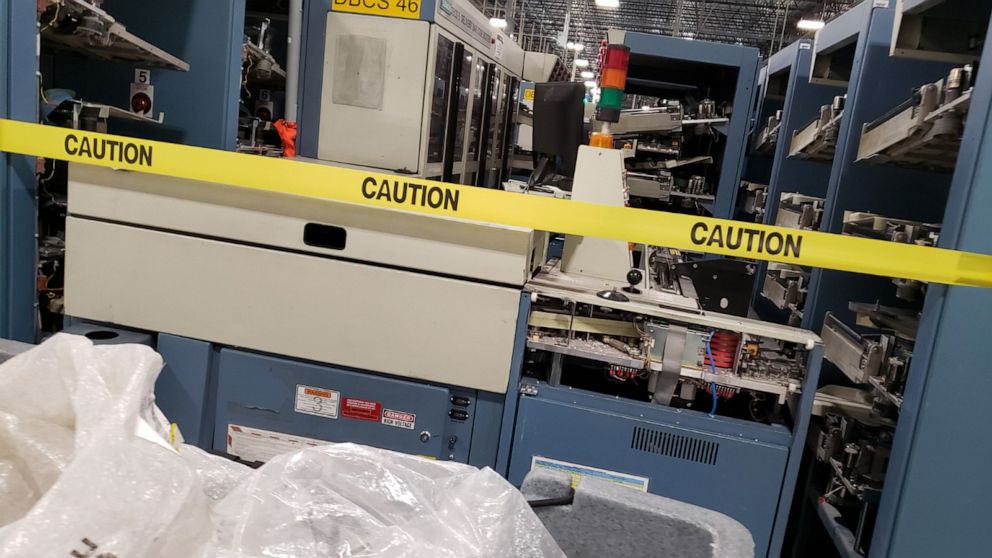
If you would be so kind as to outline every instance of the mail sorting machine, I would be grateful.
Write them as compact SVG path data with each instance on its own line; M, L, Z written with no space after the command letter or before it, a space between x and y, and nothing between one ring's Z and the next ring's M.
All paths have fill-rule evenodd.
M341 11L348 3L326 0L307 3L303 26L303 62L298 143L300 156L342 164L372 168L455 183L495 187L507 173L509 132L524 61L524 51L505 34L493 28L487 19L467 0L422 2L417 19L386 17Z
M767 62L759 69L753 107L753 121L750 129L746 160L742 176L735 215L735 219L761 223L773 161L774 153L780 126L786 90L780 80L770 80L768 75L769 67Z
M812 81L847 86L846 94L821 110L821 118L793 137L791 151L795 157L818 158L830 152L833 166L822 206L820 230L925 246L939 245L949 185L968 126L983 127L984 110L975 121L969 119L981 39L970 40L970 51L910 57L889 57L910 43L930 49L947 28L950 2L934 12L936 26L901 16L909 2L883 6L866 2L825 26L817 36L812 67ZM825 346L824 379L854 388L838 400L830 393L838 386L825 386L819 393L835 402L817 416L810 433L811 460L802 510L813 508L841 555L876 555L876 541L890 541L891 531L876 521L884 502L898 500L898 493L886 490L893 457L900 451L895 433L905 426L897 420L907 410L914 416L920 409L905 398L936 372L914 361L921 326L928 319L924 302L930 287L917 281L868 277L817 270L811 272L802 325L821 330ZM799 536L796 549L800 555L819 545ZM980 20L989 21L989 6L973 6ZM811 532L801 517L799 533Z
M624 148L628 156L629 185L634 202L645 206L692 213L700 211L719 217L730 218L734 215L745 157L746 135L756 91L759 54L754 48L617 30L608 31L609 44L623 44L631 49L625 90L628 104L636 98L636 106L628 106L618 123L611 127L618 148Z
M771 164L765 185L745 183L743 190L746 202L743 206L744 213L763 223L812 230L818 230L830 167L829 160L825 161L820 158L790 156L793 144L800 131L819 122L825 111L829 113L831 100L843 90L835 86L814 84L809 81L813 49L813 41L803 39L792 44L770 57L765 67L764 95L775 102L764 101L766 119L760 120L752 141L752 159L771 156ZM755 313L764 320L793 325L801 324L803 304L809 280L810 269L786 264L758 262L752 299Z
M562 273L559 262L551 262L527 284L534 296L526 334L526 352L508 474L516 484L535 466L582 473L592 467L602 475L618 475L642 489L718 510L743 522L755 539L756 555L777 556L782 544L812 396L810 391L817 375L818 339L811 333L699 310L694 300L656 290L633 288L618 292L599 279Z
M72 165L68 223L67 313L87 321L152 332L167 363L156 389L157 402L192 442L254 460L323 440L351 441L494 468L518 483L533 466L625 479L646 490L721 510L742 522L752 531L761 555L777 555L784 531L821 354L819 339L809 332L701 311L696 300L655 289L644 268L634 269L627 244L569 237L562 260L544 264L545 233L231 188ZM607 168L618 196L623 190L622 152L581 147L576 193L604 187ZM612 277L603 278L603 262L615 262Z
M988 439L991 422L980 402L989 388L982 372L985 355L980 348L987 336L982 330L980 316L988 315L990 294L981 290L928 285L899 418L895 433L872 544L874 556L979 555L986 551L984 542L968 538L970 533L982 530L988 522L968 512L988 494L991 486L984 472L990 457L990 446L971 441ZM980 69L972 84L972 95L950 187L947 206L941 225L939 247L989 252L986 216L974 209L988 206L989 130L987 124L992 96L992 76ZM891 52L897 57L933 59L937 56L957 67L973 63L978 56L987 61L992 53L987 37L992 1L936 1L906 0L898 4ZM938 459L934 456L953 455L953 459ZM925 508L925 514L912 512Z

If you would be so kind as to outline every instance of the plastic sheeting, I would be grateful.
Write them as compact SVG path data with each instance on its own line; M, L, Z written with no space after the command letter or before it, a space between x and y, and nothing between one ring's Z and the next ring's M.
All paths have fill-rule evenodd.
M0 557L71 556L73 552L92 558L160 557L165 558L266 556L271 557L518 557L564 556L519 492L493 471L450 462L439 462L352 444L329 445L281 455L255 471L179 442L153 401L153 384L162 364L161 357L148 347L136 345L95 346L86 338L61 334L0 366Z

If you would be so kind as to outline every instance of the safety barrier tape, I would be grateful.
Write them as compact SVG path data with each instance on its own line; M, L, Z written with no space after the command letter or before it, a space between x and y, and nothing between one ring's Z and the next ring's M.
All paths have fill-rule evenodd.
M279 159L0 119L0 151L208 182L238 187L489 223L618 240L730 256L882 276L958 285L992 287L992 256L899 243L712 218L603 205L455 185L415 178L285 159Z

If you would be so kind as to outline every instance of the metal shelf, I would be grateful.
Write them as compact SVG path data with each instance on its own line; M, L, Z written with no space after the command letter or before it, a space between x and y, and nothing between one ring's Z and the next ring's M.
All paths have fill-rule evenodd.
M112 61L138 63L149 66L165 68L187 72L190 67L188 63L131 33L111 15L98 7L84 0L61 0L48 9L53 12L51 21L43 23L41 32L42 44L51 46L98 59ZM42 15L42 22L48 12Z

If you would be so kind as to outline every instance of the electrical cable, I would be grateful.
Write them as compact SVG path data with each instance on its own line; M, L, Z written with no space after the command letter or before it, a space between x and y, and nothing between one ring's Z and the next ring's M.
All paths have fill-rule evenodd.
M706 337L705 346L711 369L713 375L717 375L717 372L711 346L711 340L715 332L716 331L711 331L709 336ZM718 400L717 388L715 382L710 382L710 386L712 393L712 407L709 415L711 418L715 416L717 408Z
M47 30L57 21L60 14L60 11L62 4L61 0L56 3L56 9L54 14L51 20L44 26L40 29L39 34Z

